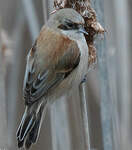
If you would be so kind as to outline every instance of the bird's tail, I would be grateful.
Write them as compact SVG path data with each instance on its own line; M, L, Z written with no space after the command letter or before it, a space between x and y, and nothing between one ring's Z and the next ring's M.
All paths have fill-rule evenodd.
M39 133L42 121L43 115L45 114L47 106L47 103L35 103L30 106L27 106L25 111L21 122L17 131L17 133L18 147L20 148L24 146L27 150L28 149L30 148L32 144L36 143Z

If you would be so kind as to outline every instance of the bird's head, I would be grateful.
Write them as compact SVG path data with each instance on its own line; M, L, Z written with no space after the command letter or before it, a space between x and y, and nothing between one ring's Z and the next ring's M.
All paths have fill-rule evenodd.
M79 40L83 34L89 34L85 31L84 26L84 22L85 24L83 17L77 12L73 9L67 8L63 9L62 9L56 12L55 14L51 15L51 16L47 24L49 27L55 29L57 31L59 31L68 36L72 39L76 39Z

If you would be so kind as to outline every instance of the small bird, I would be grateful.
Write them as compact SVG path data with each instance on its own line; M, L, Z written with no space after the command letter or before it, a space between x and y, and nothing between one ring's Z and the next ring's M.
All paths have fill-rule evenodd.
M68 92L69 92L72 87L78 87L81 82L86 74L88 70L88 49L84 34L88 34L84 28L84 22L85 24L83 17L79 13L74 10L69 8L65 8L57 11L56 13L52 14L46 24L42 28L37 39L36 40L33 46L30 50L27 57L27 62L24 81L23 90L23 95L25 102L25 111L20 124L17 131L18 148L25 147L25 149L30 149L31 145L37 142L38 137L43 119L45 115L47 107L62 96Z

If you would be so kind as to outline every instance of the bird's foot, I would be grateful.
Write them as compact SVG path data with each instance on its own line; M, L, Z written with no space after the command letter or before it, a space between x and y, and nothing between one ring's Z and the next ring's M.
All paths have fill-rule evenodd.
M81 82L81 84L87 81L87 75L85 75Z

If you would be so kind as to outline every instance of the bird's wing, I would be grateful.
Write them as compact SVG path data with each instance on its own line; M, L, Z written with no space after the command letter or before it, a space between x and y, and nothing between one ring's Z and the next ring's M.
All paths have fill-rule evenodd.
M79 63L80 59L80 52L76 42L75 42L64 36L58 33L49 30L43 29L42 29L41 33L38 38L32 49L30 51L28 55L27 62L25 77L24 84L24 95L25 103L27 104L31 104L38 100L43 96L52 88L56 86L65 78L72 72Z

